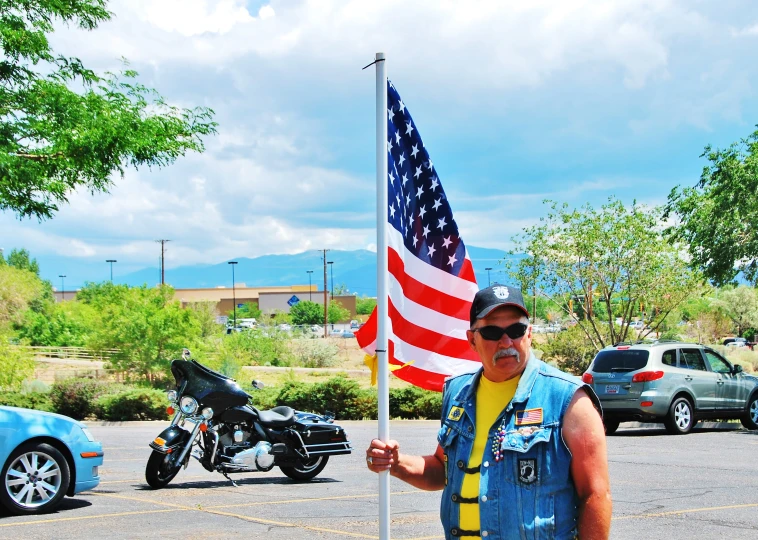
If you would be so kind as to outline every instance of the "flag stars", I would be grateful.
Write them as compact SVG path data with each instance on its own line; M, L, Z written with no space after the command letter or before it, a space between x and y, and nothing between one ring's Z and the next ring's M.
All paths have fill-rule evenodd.
M406 125L406 135L411 135L414 129L411 122L407 122Z
M452 267L457 261L457 260L454 253L453 255L448 257L448 265Z
M404 112L405 108L405 105L401 99L399 102L399 105L398 112Z
M429 227L426 225L425 224L422 232L422 236L423 234L424 238L426 238L430 231Z
M434 254L436 250L433 243L428 246L428 252L427 256L431 258Z
M415 234L413 237L413 247L416 248L419 241L419 239Z
M427 164L428 169L431 170L433 169L433 164L431 159L430 158Z
M405 186L405 185L408 181L407 175L404 173L402 176L402 184L404 188Z
M440 230L444 229L444 228L447 224L445 221L444 215L443 217L438 220L438 227Z
M409 193L408 195L407 193L405 197L406 199L406 206L409 206L411 201Z
M393 148L392 140L391 137L388 141L387 150L388 148L388 153L392 154L391 153L392 148Z
M421 206L421 207L419 210L419 218L423 219L424 216L427 211L426 212L425 206ZM447 247L446 245L445 247Z
M396 143L399 144L400 142L401 136L398 130L397 132L396 130L395 135Z
M423 194L423 186L419 185L418 190L417 188L416 198L420 199L422 194Z
M401 168L403 164L406 159L403 152L400 156L399 159L399 164Z
M419 152L418 147L417 145L413 145L411 154L413 158L415 158L417 153Z
M390 218L391 219L393 219L395 214L395 209L394 204L389 206Z
M422 170L421 166L420 166L416 168L416 173L415 171L414 176L417 180L420 175L421 175L422 171Z
M439 186L439 182L437 181L437 177L433 177L432 180L431 187L431 191L433 191Z
M437 210L440 205L441 207L441 199L436 199L434 203L433 207L435 211Z
M395 112L394 112L392 107L391 107L389 108L388 109L388 120L392 121L393 115L394 117Z
M390 171L389 174L388 173L390 183L393 183L395 179L395 177L393 175L392 171Z
M443 239L443 249L446 248L452 244L451 237L449 236Z

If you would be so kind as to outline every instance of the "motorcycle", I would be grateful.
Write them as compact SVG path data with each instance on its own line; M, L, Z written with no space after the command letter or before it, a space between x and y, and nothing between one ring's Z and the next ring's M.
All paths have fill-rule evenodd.
M249 403L252 397L244 391L234 379L214 371L191 359L189 351L185 349L180 360L172 360L171 371L176 381L176 389L168 391L169 413L174 415L170 425L149 444L153 451L148 460L145 473L147 483L155 489L163 488L173 480L182 467L186 468L192 456L208 471L221 473L236 486L235 482L228 476L232 473L267 472L277 466L287 477L300 481L312 480L325 468L330 456L351 454L352 448L343 428L333 422L333 416L298 411L286 406L279 406L269 410L259 410ZM253 381L254 388L262 387L261 383Z

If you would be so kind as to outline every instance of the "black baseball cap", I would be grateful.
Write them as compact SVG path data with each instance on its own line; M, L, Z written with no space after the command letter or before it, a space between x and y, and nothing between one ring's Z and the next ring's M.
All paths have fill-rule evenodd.
M502 306L513 306L519 308L528 318L529 312L525 306L521 290L506 285L494 284L477 292L472 303L470 311L470 323L472 327L477 320L483 318L495 309Z

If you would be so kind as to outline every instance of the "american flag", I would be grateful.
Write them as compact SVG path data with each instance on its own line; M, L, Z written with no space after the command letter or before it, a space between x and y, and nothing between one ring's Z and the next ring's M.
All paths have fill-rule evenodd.
M441 391L445 377L477 370L480 365L478 357L469 347L465 333L469 326L469 312L473 298L478 289L472 265L433 163L425 148L409 112L392 83L388 81L388 205L387 212L388 241L389 341L388 360L393 365L413 364L392 372L398 377L422 388ZM376 351L377 315L376 310L357 334L359 345L371 355Z
M515 424L518 425L541 424L543 420L543 410L540 408L536 409L531 409L527 410L517 411L516 414Z

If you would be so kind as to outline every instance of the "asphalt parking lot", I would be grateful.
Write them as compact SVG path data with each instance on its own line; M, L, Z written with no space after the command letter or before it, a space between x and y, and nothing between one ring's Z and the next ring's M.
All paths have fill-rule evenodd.
M147 444L166 423L146 422L117 424L90 423L91 432L105 445L105 460L100 487L67 500L55 514L31 517L0 516L0 538L253 538L264 537L273 539L378 538L376 477L364 468L364 449L377 431L376 422L342 422L355 448L353 455L333 457L322 474L312 483L296 484L275 469L268 473L235 475L239 487L232 486L223 476L205 471L195 461L164 490L151 491L144 482L144 468L149 452ZM621 427L608 441L614 506L611 538L706 538L755 539L758 534L758 433L737 429L697 429L689 436L669 436L661 429ZM438 516L439 493L422 492L393 479L391 484L392 538L417 540L443 538ZM430 453L434 450L437 421L398 421L391 424L391 435L400 441L403 452Z

